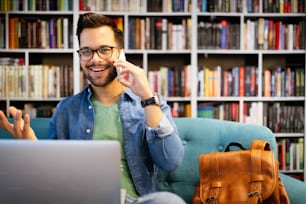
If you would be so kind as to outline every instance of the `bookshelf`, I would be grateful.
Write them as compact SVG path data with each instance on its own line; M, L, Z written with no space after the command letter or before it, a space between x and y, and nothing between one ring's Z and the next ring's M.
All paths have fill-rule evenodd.
M61 98L77 93L82 89L81 74L78 56L75 51L78 47L75 30L79 14L89 11L99 12L117 20L125 32L125 44L127 59L145 69L154 89L166 96L174 117L211 117L241 122L262 124L268 127L274 132L279 144L279 156L287 154L294 149L304 148L306 143L305 138L305 72L306 56L305 52L306 20L306 1L291 0L291 4L282 5L279 1L270 6L267 1L249 1L245 0L215 1L216 5L204 3L210 1L200 0L169 1L153 0L92 0L87 6L87 1L59 0L36 1L20 0L0 0L0 62L15 64L9 66L0 64L0 67L15 76L24 72L18 71L16 75L9 67L17 67L29 74L34 64L42 70L50 70L52 76L62 76L54 79L55 92L48 93L32 94L34 85L43 76L46 71L32 77L26 74L22 81L25 85L21 91L15 83L9 82L9 78L0 73L0 109L6 111L11 104L29 112L39 109L34 115L49 114ZM62 27L63 36L56 45L50 47L50 39L39 38L35 45L28 44L36 39L32 35L21 36L28 39L14 42L11 28L15 19L25 22L41 25L54 19L58 28ZM296 167L296 160L283 161L282 171L306 181L305 167ZM68 90L60 90L55 84L61 84L61 80L71 82L60 87L69 87ZM271 25L280 32L272 32L274 29L265 29L265 24ZM284 152L283 147L289 146L293 145ZM302 165L306 162L305 156L303 156Z

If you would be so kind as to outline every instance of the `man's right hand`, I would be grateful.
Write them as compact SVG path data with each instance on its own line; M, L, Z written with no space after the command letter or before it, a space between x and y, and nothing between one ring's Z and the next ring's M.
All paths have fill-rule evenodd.
M10 123L7 118L3 112L4 111L0 111L0 128L4 129L5 130L10 134L11 134L13 138L20 139L28 139L37 140L37 138L34 131L33 130L30 126L30 116L26 113L23 120L22 117L22 112L14 107L9 107L9 112L12 116L14 119L14 123Z

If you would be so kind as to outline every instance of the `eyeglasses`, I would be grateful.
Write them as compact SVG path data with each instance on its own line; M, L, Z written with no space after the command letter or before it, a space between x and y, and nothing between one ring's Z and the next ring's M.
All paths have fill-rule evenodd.
M95 52L96 52L101 59L106 59L111 57L113 53L113 49L115 48L120 49L119 47L109 46L104 46L95 50L87 48L82 48L84 49L77 50L78 54L79 54L80 60L85 61L91 60L92 59Z

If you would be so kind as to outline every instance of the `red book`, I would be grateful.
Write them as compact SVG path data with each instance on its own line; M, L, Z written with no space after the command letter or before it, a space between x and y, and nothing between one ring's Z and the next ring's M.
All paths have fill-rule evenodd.
M295 41L293 46L295 46L293 48L298 50L299 48L300 50L300 24L296 24L294 34L295 32L296 37L295 35Z
M15 45L15 18L9 18L9 48L16 48Z
M267 69L265 70L264 71L264 84L263 88L264 92L264 97L270 97L271 95L271 71Z
M83 0L79 0L79 10L82 11L83 11L84 7L83 9L83 3L84 5Z
M274 47L274 30L275 32L274 27L274 22L271 18L269 21L268 36L268 47L269 49L273 49Z
M281 21L279 21L275 23L275 49L278 50L280 49L280 45L281 43L280 44L281 37L280 39L281 31Z
M286 168L285 152L286 151L285 149L285 145L284 141L283 141L279 143L278 146L278 153L279 169L281 170L285 170Z
M222 96L229 96L228 89L228 70L223 70L222 73L222 81L221 81L223 85L222 86Z
M187 97L191 95L190 92L190 84L188 84L192 81L189 80L190 76L188 75L190 75L189 71L190 67L191 66L188 65L184 66L184 96Z
M240 66L239 69L239 96L244 96L245 90L244 91L245 87L245 68L244 66Z
M232 121L240 122L239 121L239 108L238 103L234 102L231 103L232 117Z
M248 107L248 105L245 101L243 104L243 123L247 122L246 121L246 117L248 116L248 109L247 111Z

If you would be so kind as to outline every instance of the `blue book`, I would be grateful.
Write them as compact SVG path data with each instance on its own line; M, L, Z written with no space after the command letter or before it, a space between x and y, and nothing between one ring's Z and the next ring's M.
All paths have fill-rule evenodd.
M221 35L220 35L221 37L220 48L225 49L227 49L227 31L228 25L226 20L222 20L220 23L221 27Z
M235 66L232 71L233 73L233 96L239 96L239 67L237 66Z
M207 12L207 1L206 0L202 0L202 6L201 11L203 12Z

